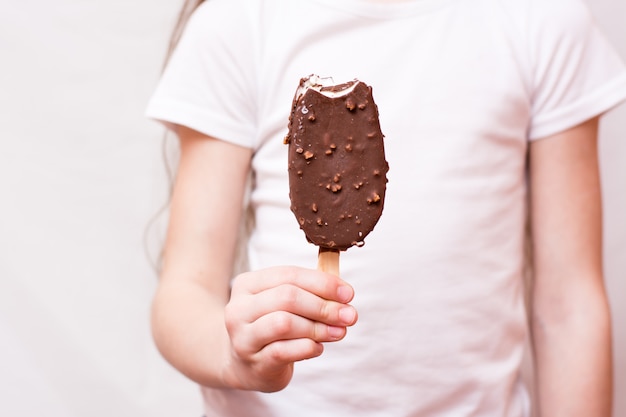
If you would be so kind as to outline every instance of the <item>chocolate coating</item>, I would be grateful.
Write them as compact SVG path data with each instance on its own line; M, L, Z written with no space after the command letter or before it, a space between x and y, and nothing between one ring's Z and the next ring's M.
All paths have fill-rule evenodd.
M379 124L378 111L372 95L372 88L362 82L356 81L332 87L323 87L320 92L310 88L294 98L285 142L289 144L288 157L291 209L309 242L324 248L345 250L354 245L363 246L365 237L373 230L382 213L386 189L388 166L384 152L383 135ZM322 93L325 91L338 91L357 83L348 94L330 98Z

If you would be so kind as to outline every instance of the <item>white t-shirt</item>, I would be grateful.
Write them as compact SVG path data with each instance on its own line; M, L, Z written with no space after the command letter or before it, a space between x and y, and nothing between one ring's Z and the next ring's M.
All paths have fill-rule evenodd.
M411 0L389 3L348 0L210 0L196 12L149 105L148 115L169 123L185 125L217 138L253 148L254 188L250 197L257 223L248 245L251 269L283 264L315 267L317 248L307 242L288 206L287 147L283 144L292 98L300 78L313 73L333 77L336 82L358 78L372 86L380 117L390 169L384 213L362 248L351 248L341 256L341 275L355 287L359 321L342 342L328 344L322 357L296 364L293 382L282 392L267 394L203 388L207 416L497 416L518 417L530 415L527 395L518 375L526 332L522 278L526 188L525 176L528 141L552 135L608 110L626 97L626 72L613 50L606 43L581 0Z

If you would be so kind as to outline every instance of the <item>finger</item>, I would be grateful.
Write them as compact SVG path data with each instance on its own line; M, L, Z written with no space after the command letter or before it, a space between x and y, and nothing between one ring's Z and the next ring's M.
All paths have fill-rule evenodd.
M347 303L351 301L354 296L354 290L349 284L338 277L321 271L296 267L274 267L239 275L234 281L232 292L236 293L240 292L252 294L256 294L271 288L286 284L290 284L304 289L323 298L343 303Z
M299 339L279 340L265 346L257 355L257 359L264 362L269 367L278 367L286 364L313 358L320 356L323 352L324 348L322 344L307 338Z
M251 323L268 314L279 311L283 311L300 316L312 321L334 326L351 326L356 322L357 316L356 311L352 306L322 298L299 287L289 284L284 284L261 292L253 296L248 296L239 300L245 307L246 311L240 310L243 319Z
M346 328L342 326L330 326L323 323L311 321L303 317L282 311L278 311L263 316L253 323L247 325L248 329L245 333L241 333L237 340L233 340L235 348L241 356L252 354L261 350L268 344L281 340L285 340L307 338L317 342L331 342L340 340L346 336Z

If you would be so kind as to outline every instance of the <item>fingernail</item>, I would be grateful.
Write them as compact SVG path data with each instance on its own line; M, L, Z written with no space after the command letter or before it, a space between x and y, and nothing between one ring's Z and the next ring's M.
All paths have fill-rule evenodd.
M339 316L342 321L347 324L352 324L354 321L356 317L356 311L351 307L345 307L339 310Z
M342 338L345 332L345 328L342 327L328 326L328 332L330 337L334 339L337 339Z
M338 287L337 292L338 297L339 301L344 301L346 302L350 300L352 296L352 290L349 286L343 285L342 285Z

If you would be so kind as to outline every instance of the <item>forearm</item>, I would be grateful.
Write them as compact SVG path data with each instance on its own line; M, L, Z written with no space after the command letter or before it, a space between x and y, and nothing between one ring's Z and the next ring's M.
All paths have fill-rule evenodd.
M612 387L611 334L610 312L602 275L602 221L601 192L597 151L597 117L553 136L532 142L530 146L530 213L533 242L533 281L532 312L540 413L545 417L609 417L611 413Z
M603 291L591 286L587 289L579 288L577 298L570 295L568 300L545 300L534 308L532 324L536 370L536 377L540 415L544 417L590 417L610 417L612 401L612 365L610 312L606 296ZM582 280L592 282L596 280Z
M192 380L202 385L223 388L228 387L224 372L224 365L229 352L228 337L224 323L224 300L210 293L200 285L190 281L167 281L160 284L153 302L152 313L152 329L155 342L163 357L182 373Z
M214 139L192 130L180 126L178 133L180 139L181 155L170 207L170 220L164 249L163 270L153 303L152 324L154 339L163 356L175 367L191 379L203 385L218 387L228 386L225 370L229 362L230 347L224 319L224 308L229 299L229 282L233 272L232 267L251 154L251 150Z

